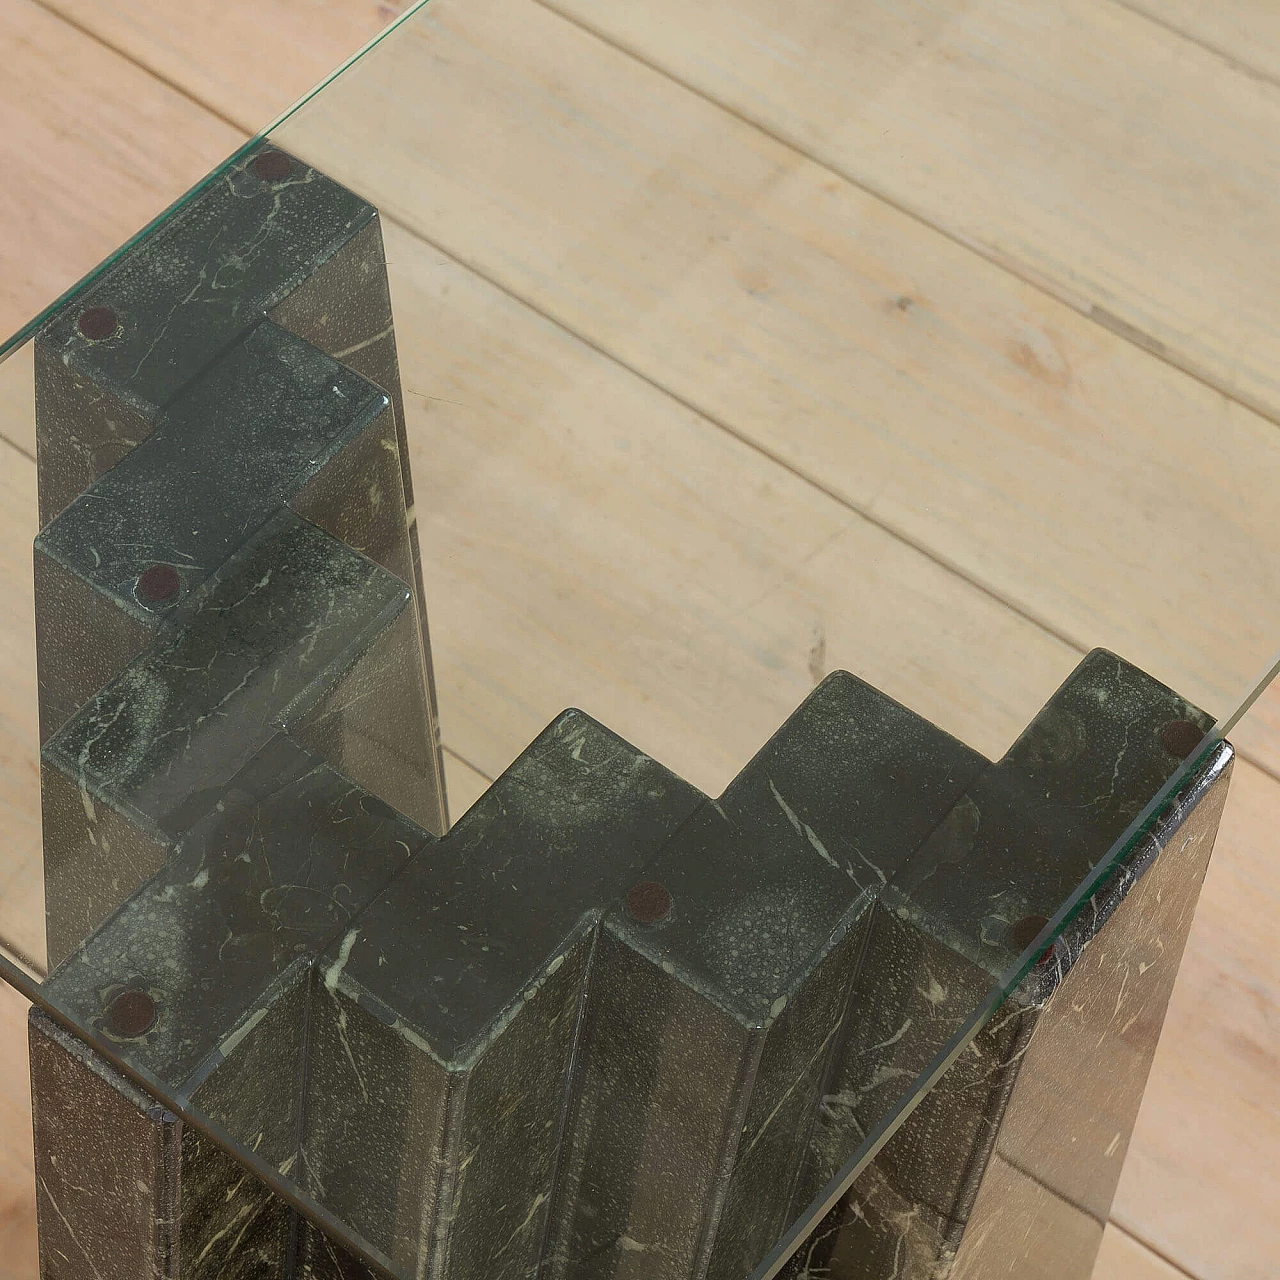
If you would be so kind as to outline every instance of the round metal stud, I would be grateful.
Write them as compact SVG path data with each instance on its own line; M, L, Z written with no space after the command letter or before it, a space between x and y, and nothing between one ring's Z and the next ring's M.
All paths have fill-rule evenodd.
M81 314L77 323L78 330L85 339L92 341L100 341L110 338L118 332L120 326L117 314L110 306L97 306L88 309Z
M146 605L157 605L166 603L174 599L181 590L181 578L175 566L164 564L155 564L150 566L138 577L135 589L135 593L139 601Z
M109 1033L122 1039L136 1039L146 1034L155 1024L157 1017L157 1009L154 999L145 991L137 989L126 989L112 999L105 1012L105 1026Z
M251 165L252 173L262 181L272 183L281 181L288 177L292 171L292 163L284 153L276 150L265 150L256 156Z
M659 882L647 881L635 884L627 893L626 902L628 914L637 921L644 924L655 924L666 918L672 909L672 897L668 889Z

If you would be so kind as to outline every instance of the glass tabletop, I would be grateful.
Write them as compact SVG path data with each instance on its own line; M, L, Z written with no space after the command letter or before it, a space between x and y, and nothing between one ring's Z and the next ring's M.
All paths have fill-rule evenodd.
M364 1259L398 1278L424 1275L449 1231L487 1277L553 1257L566 1275L616 1274L661 1236L675 1273L766 1280L1011 996L1035 982L1063 930L1139 848L1183 784L1271 681L1280 634L1277 433L1190 378L1173 391L1154 356L686 88L582 26L492 0L420 4L4 345L0 398L39 444L41 532L36 548L44 829L11 837L0 921L5 976ZM856 1105L832 1108L851 1033L832 1009L851 998L873 911L946 921L967 967L927 1038L889 1023ZM978 840L980 799L1071 758L1085 786ZM732 1215L758 1149L778 1191L731 1248L712 1245L708 1213ZM1262 758L1279 752L1275 715L1260 708L1240 732ZM1072 854L1048 870L1050 836Z

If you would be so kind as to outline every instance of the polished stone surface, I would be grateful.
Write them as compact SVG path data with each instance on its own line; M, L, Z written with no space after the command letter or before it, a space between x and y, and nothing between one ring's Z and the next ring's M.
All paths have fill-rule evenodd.
M287 510L273 520L195 593L184 613L63 727L42 752L49 959L56 965L159 867L173 841L219 803L238 772L283 728L306 717L297 700L336 681L409 606L405 584ZM143 863L132 852L145 839L150 857ZM414 693L411 676L400 688L402 698ZM116 841L103 837L103 823L118 832ZM125 825L137 834L121 840Z
M1226 796L1234 752L1222 743L1212 751L1163 817L1140 839L1070 923L1041 964L1034 968L779 1274L791 1280L874 1280L893 1273L903 1280L1020 1275L1039 1280L1087 1280L1106 1222ZM944 974L945 954L935 948L926 975ZM825 1112L848 1116L832 1097Z
M645 875L665 885L673 902L669 917L648 926L618 903L607 917L589 1004L590 1020L583 1047L583 1079L567 1156L570 1181L555 1247L557 1275L610 1276L634 1253L653 1277L685 1276L707 1266L709 1276L733 1276L751 1267L785 1228L829 1052L864 941L865 919L879 888L946 813L985 763L980 756L847 673L835 673L821 684L716 802L708 802L651 863Z
M293 1214L259 1181L241 1170L227 1153L190 1128L46 1016L33 1011L29 1024L42 1274L48 1280L103 1280L136 1276L164 1280L276 1280L289 1274Z
M429 1248L440 1276L518 1276L536 1265L545 1232L578 1017L602 905L625 892L654 854L704 798L696 790L580 712L569 711L548 728L443 839L424 850L323 956L313 1012L312 1070L302 1151L313 1188L325 1203L396 1261L412 1268Z

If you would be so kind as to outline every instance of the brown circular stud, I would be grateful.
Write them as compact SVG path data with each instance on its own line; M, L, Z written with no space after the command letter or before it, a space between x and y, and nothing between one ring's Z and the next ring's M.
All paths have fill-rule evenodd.
M174 566L165 564L154 564L145 569L137 580L135 593L140 602L148 605L163 604L175 598L181 590L181 578Z
M666 918L670 913L672 906L672 897L667 888L659 882L646 881L635 884L628 892L626 898L627 911L632 918L643 924L655 924Z
M1205 731L1188 720L1175 720L1165 725L1160 734L1160 740L1165 751L1179 759L1184 759L1193 753L1205 736Z
M154 1026L157 1016L155 1000L144 990L128 989L121 992L112 999L105 1012L105 1025L108 1032L122 1039L133 1039L143 1036Z
M117 315L113 309L107 306L98 306L87 309L80 315L77 326L82 336L90 341L100 341L114 336L120 327Z
M292 163L284 153L276 150L265 150L255 157L251 166L253 174L264 182L278 182L288 177L292 171Z

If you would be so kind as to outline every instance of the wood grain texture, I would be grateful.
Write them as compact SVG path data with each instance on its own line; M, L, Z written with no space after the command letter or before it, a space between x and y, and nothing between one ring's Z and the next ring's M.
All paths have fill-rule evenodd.
M527 0L437 0L279 135L432 240L706 413L1078 645L1108 644L1213 710L1229 709L1261 670L1280 631L1280 515L1270 498L1280 477L1280 434L1267 422L974 255ZM577 16L644 48L675 31L675 61L708 43L729 50L743 84L824 117L796 140L821 152L814 134L850 126L932 64L951 65L934 46L972 29L999 54L1001 4L908 7L739 4L657 7L595 0ZM163 38L168 10L148 0L130 8L129 48L173 77L190 71ZM204 93L225 113L256 90L229 52L214 66L221 34L201 59ZM1280 771L1280 698L1269 698L1240 733L1240 744ZM1094 116L1072 114L1076 131L1043 159L1067 185ZM981 170L975 152L952 148L952 170L1004 209L998 175ZM351 21L317 5L309 48L328 23L336 62ZM1152 171L1164 191L1202 188L1166 166ZM788 59L750 32L787 25ZM935 104L941 128L972 129L947 117L950 89ZM1120 44L1114 56L1151 56L1156 76L1162 56ZM95 20L106 34L119 34L112 7ZM1007 116L1015 123L1027 115L1009 87ZM1052 68L1026 65L1022 90ZM1026 169L1028 187L1053 187L1045 174ZM395 86L415 85L411 103ZM1082 211L1078 235L1094 227Z
M5 0L0 6L0 47L6 55L0 82L0 228L0 338L9 336L208 171L241 141L237 132L111 50L72 28L30 0Z
M826 670L844 665L992 755L1002 751L1077 660L1072 650L875 526L403 230L390 225L386 239L410 435L444 739L487 774L497 773L563 707L577 704L707 790L723 788ZM991 658L1006 672L1001 696L988 700L969 681L972 668Z
M48 7L228 118L250 134L260 130L327 76L410 6L411 0L238 0L229 5L221 0L189 0L170 6L139 5L130 0L47 0ZM233 96L226 93L229 80L237 86Z
M370 57L340 91L291 120L279 137L425 236L706 414L1073 642L1111 646L1212 709L1230 706L1256 676L1280 630L1280 514L1271 498L1280 477L1280 434L1272 424L1146 353L542 8L519 0L441 0ZM1280 766L1280 724L1270 706L1254 718L1242 744ZM392 100L399 82L422 86L410 103ZM995 670L985 662L971 676L988 689Z
M1280 81L1280 9L1270 0L1120 0L1124 7L1142 14L1248 70Z
M1230 708L1265 664L1280 626L1280 565L1265 551L1280 544L1280 517L1270 496L1280 475L1280 434L1268 423L969 253L525 0L439 0L285 128L279 137L457 256L971 578L1082 648L1106 643L1215 711ZM792 43L858 64L863 48L906 39L878 6L873 26L854 50L805 27ZM1270 698L1241 732L1241 745L1280 770L1280 700ZM221 109L230 110L247 78L231 60L207 84ZM737 5L681 7L740 34ZM616 12L645 25L648 8L619 2L590 9L598 26ZM135 44L160 24L160 11L142 3L130 31ZM144 52L174 75L184 69L156 38ZM399 77L417 88L412 104L392 100ZM860 74L835 76L840 85L881 83ZM796 83L824 82L796 69Z
M1263 248L1280 232L1280 208L1272 197L1280 174L1280 88L1244 73L1213 53L1109 0L914 0L888 6L813 0L778 6L763 0L636 4L626 0L549 1L859 181L1055 292L1085 314L1101 307L1105 321L1258 408L1280 412L1280 384L1272 357L1271 323L1280 289L1280 263ZM1181 10L1220 11L1244 38L1255 5L1171 0ZM1277 19L1273 17L1251 36L1263 41Z

